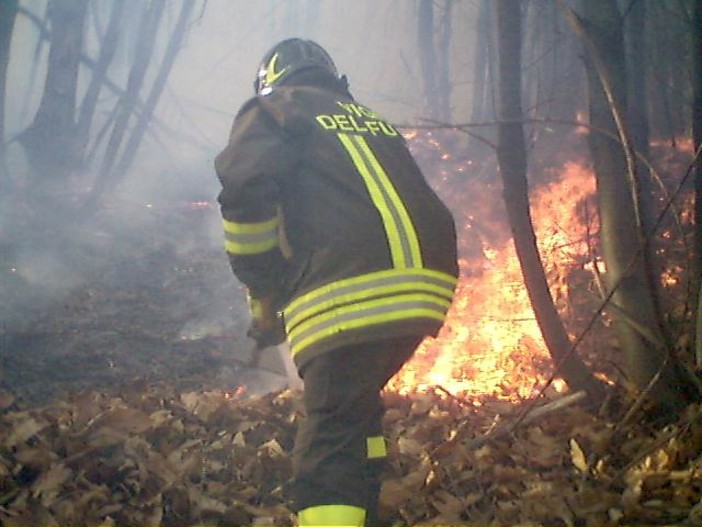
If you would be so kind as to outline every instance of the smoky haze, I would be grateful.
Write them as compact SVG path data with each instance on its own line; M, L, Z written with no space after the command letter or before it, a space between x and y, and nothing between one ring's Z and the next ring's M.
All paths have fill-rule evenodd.
M219 190L213 168L214 157L225 145L235 112L253 93L252 84L262 56L279 40L291 37L312 38L328 50L340 72L348 77L353 95L395 123L413 123L424 116L421 75L417 54L416 3L396 0L357 0L350 2L311 0L286 1L212 0L196 3L185 37L136 158L119 184L101 201L96 213L81 215L80 206L99 177L99 163L90 162L50 193L62 206L50 209L16 197L33 193L38 180L30 175L31 160L18 138L31 125L41 102L48 62L48 47L37 28L47 9L46 0L24 0L13 30L6 97L4 169L7 190L0 198L0 263L2 270L0 321L0 384L29 400L39 400L59 389L78 389L85 386L115 387L129 378L187 378L212 369L216 383L233 383L228 355L245 354L250 345L245 336L248 320L243 291L230 272L224 251L219 213L214 201ZM457 5L450 52L462 58L451 65L454 86L467 87L473 67L466 52L474 44L472 2ZM83 45L84 55L95 60L101 47L96 28L105 28L111 4L90 4ZM125 89L130 65L139 49L118 49L107 76L118 88ZM102 87L93 134L98 134L118 96L117 90ZM454 89L453 119L466 121L469 96ZM84 96L92 73L84 64L79 70L77 105ZM123 24L136 29L142 11L128 1ZM154 51L162 55L167 43L168 32L160 29ZM179 6L172 5L160 27L173 27ZM152 83L155 66L147 71L147 81Z
M415 3L401 0L359 0L352 2L309 0L283 1L209 0L197 3L183 43L155 112L154 118L133 165L120 189L131 200L140 203L172 197L179 193L189 199L210 199L218 192L212 166L214 155L224 147L235 112L253 94L252 85L261 57L275 42L294 36L316 40L330 52L342 74L348 75L353 95L395 123L412 123L426 116L421 69L417 55L417 17ZM35 23L20 14L15 24L8 75L6 121L6 137L12 138L30 125L39 105L46 75L47 46L38 47L39 33ZM473 2L460 2L453 10L450 55L454 59L450 66L452 91L451 108L453 122L467 122L473 72L471 48L475 45L474 25L477 18ZM122 88L126 83L129 54L139 50L119 49L110 68L109 78ZM17 185L25 184L23 152L15 141L9 148L10 179ZM97 23L88 18L84 47L86 56L96 57L100 48L92 24L105 26L108 10L104 9ZM25 0L21 5L40 18L46 9L46 0ZM94 167L77 176L78 184L90 185L97 176ZM89 71L84 66L79 73L79 103L89 79ZM141 12L128 2L125 17L134 27ZM105 102L114 101L117 94L104 88L100 94ZM157 51L167 45L165 32L156 42ZM175 6L163 15L171 20L177 16Z

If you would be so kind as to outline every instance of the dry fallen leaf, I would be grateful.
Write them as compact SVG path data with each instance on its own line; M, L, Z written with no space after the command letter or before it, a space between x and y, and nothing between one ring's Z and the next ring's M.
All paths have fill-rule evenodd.
M582 449L578 443L573 437L569 441L571 458L572 464L582 472L586 472L588 468L588 465L586 457Z
M48 507L55 499L59 492L62 485L73 475L73 471L65 466L61 463L54 463L47 472L42 473L32 486L32 496L35 498L40 498L41 502L44 507Z
M465 506L462 499L455 496L444 490L439 490L433 493L433 498L431 501L432 506L439 512L443 521L449 523L462 523L464 520L461 516L465 510Z
M11 407L14 403L16 398L13 394L7 391L0 390L0 411L6 410Z
M102 414L96 421L95 426L103 426L111 429L117 432L128 434L140 434L145 432L154 426L154 422L148 414L138 409L123 407L114 407Z
M13 423L11 430L3 442L4 446L11 448L15 447L19 444L24 442L42 430L47 425L30 416L28 416L24 412L18 414L19 422Z

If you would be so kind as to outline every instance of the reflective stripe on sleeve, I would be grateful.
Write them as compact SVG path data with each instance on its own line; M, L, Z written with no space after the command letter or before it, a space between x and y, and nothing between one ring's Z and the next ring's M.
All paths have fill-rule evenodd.
M278 230L280 222L278 216L271 219L261 222L246 223L223 220L223 224L225 233L225 248L228 253L235 255L248 255L264 253L278 246L279 237Z

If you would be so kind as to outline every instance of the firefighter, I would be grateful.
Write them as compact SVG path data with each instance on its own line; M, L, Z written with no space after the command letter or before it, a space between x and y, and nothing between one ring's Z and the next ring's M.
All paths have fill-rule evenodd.
M255 80L255 97L244 104L236 116L226 148L215 159L215 169L223 188L218 197L224 224L225 244L234 274L247 287L252 315L250 334L265 346L287 339L296 366L304 382L305 417L299 425L293 455L293 497L299 525L375 525L382 464L387 452L381 425L384 410L380 392L425 336L437 334L452 300L457 277L456 238L453 217L427 183L397 129L350 94L346 77L340 76L329 54L315 42L295 38L282 41L265 54Z

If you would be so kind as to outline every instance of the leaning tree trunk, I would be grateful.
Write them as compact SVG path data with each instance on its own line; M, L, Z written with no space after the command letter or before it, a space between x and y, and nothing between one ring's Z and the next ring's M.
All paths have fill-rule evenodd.
M688 403L693 389L675 360L662 330L646 269L644 239L641 227L635 164L625 126L626 104L625 59L621 16L615 0L581 0L582 14L580 18L562 1L565 11L587 46L586 67L588 78L590 123L593 131L588 138L597 180L601 233L600 240L606 268L605 281L614 328L623 353L624 369L630 380L663 408L677 410Z
M596 401L602 394L604 389L575 353L553 302L539 254L530 213L526 172L526 152L522 125L521 86L521 12L513 0L497 0L499 76L499 136L497 153L504 189L504 197L517 253L531 304L548 349L557 367L557 371L573 390L586 390Z

